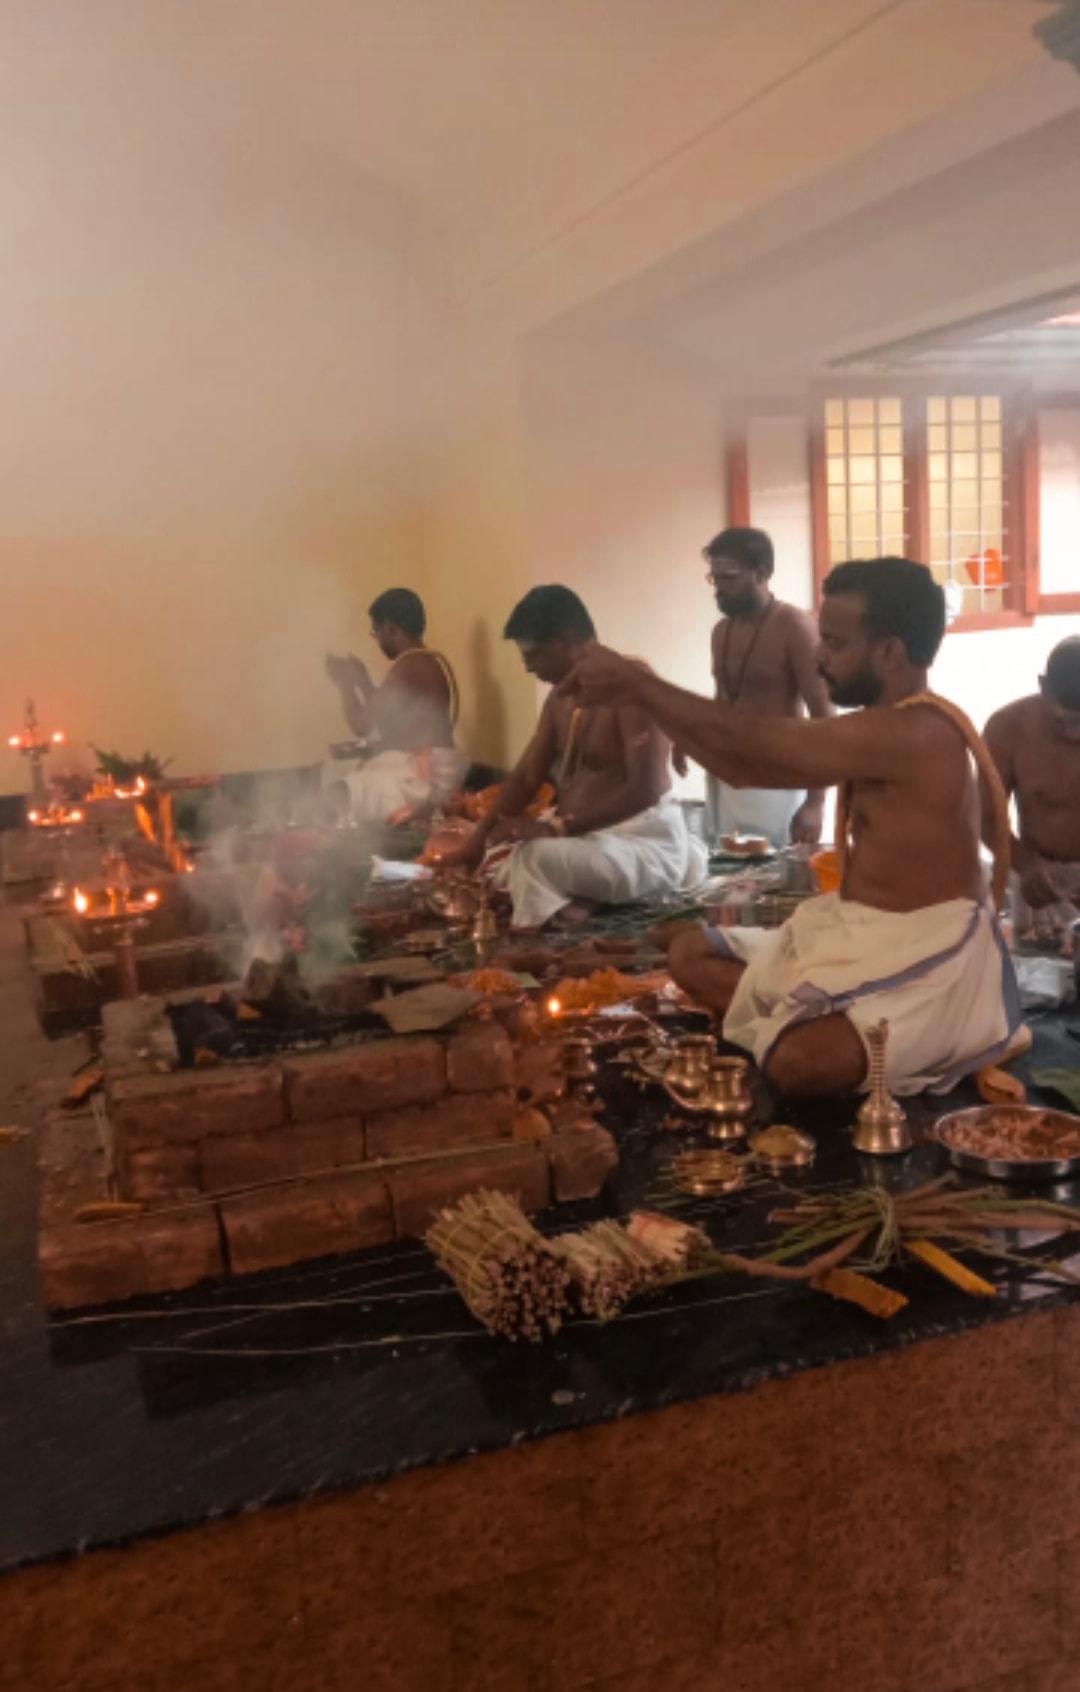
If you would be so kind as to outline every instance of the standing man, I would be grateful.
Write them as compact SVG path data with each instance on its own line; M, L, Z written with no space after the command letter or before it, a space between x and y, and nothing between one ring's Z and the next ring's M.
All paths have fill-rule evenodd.
M1050 654L1038 693L1015 701L990 716L984 736L1009 796L1015 799L1018 829L1011 842L1012 867L1016 878L1014 920L1016 936L1032 934L1039 942L1070 945L1070 929L1080 918L1080 636L1061 641Z
M770 589L775 554L769 535L755 528L727 528L704 548L707 576L722 616L712 631L712 667L716 698L731 710L757 717L799 718L804 710L815 719L830 715L829 697L816 665L817 632L813 618L798 608L777 600ZM723 835L762 836L777 848L792 842L816 844L821 838L825 789L768 790L755 787L736 789L715 776L707 776L707 837L714 846Z
M850 1092L868 1084L867 1028L888 1019L888 1081L894 1093L942 1092L1007 1051L1021 1022L1014 972L986 891L979 851L980 807L972 754L982 777L988 809L1004 823L1006 803L992 762L974 729L955 707L927 692L927 675L945 631L945 595L926 567L900 557L842 563L826 578L821 616L820 668L836 705L859 708L832 720L814 721L744 715L668 684L602 648L587 656L562 689L568 700L635 707L688 749L701 764L730 781L762 779L778 788L842 786L837 825L845 863L840 891L806 900L780 929L687 929L673 939L668 959L673 976L684 989L723 1018L724 1036L753 1053L770 1083L790 1098Z
M594 623L578 595L562 585L536 587L513 609L503 636L517 643L526 671L553 688L542 710L537 730L503 787L495 805L461 849L443 856L443 863L479 863L490 846L509 845L511 853L498 874L512 896L514 928L535 931L560 914L564 921L584 916L593 904L618 904L657 898L697 886L706 871L704 848L689 835L681 806L670 789L670 740L640 708L628 703L585 705L563 696L558 687L597 647ZM545 817L532 818L527 811L541 787L552 782L556 801Z
M468 761L454 748L459 692L448 660L425 646L426 614L421 598L409 589L395 588L382 593L370 606L371 636L390 665L381 686L374 683L364 663L355 656L327 656L326 671L339 693L348 726L368 750L365 758L324 766L324 786L352 821L385 823L443 801L462 781Z

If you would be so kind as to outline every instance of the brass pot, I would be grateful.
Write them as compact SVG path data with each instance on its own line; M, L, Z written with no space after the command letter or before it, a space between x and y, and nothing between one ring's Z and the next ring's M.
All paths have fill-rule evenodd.
M664 1078L668 1085L683 1093L694 1095L700 1094L709 1081L710 1072L715 1056L715 1045L713 1039L706 1035L688 1035L680 1038L675 1042L673 1052L666 1069Z
M732 1057L718 1057L712 1063L705 1086L697 1101L697 1108L708 1112L712 1120L708 1129L709 1138L721 1140L739 1138L745 1131L745 1120L753 1110L753 1101L750 1084L750 1065L745 1059Z

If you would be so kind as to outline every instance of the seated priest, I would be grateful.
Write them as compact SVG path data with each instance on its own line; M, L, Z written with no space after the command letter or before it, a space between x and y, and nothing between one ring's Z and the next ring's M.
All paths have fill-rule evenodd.
M888 1019L888 1080L893 1092L944 1091L1007 1051L1021 1024L1015 978L980 866L980 797L970 755L991 790L1000 841L996 888L1004 892L1008 813L995 769L974 729L956 708L926 691L928 672L945 630L944 594L925 567L899 557L842 563L825 580L818 665L835 705L863 708L820 720L751 717L679 689L602 648L587 655L562 689L568 704L633 708L670 735L706 768L728 783L811 789L841 784L836 834L842 865L840 891L806 900L780 929L683 930L670 943L670 968L677 983L722 1017L725 1037L750 1051L778 1092L793 1097L849 1092L869 1084L865 1029Z
M517 643L527 672L555 688L545 702L535 734L492 807L461 848L444 856L442 862L479 862L489 848L509 843L509 855L495 874L511 895L515 929L536 930L557 916L573 921L594 905L655 899L699 884L706 869L705 847L690 838L682 808L671 791L670 740L640 707L632 703L586 703L561 694L557 686L597 647L595 627L581 599L565 586L537 586L513 609L503 636ZM554 804L539 818L527 815L531 802L546 782L554 786Z
M1073 924L1080 922L1080 636L1064 640L1051 651L1038 693L1013 702L990 717L984 735L1008 795L1015 801L1018 829L1011 842L1015 933L1053 945L1074 948Z
M324 765L323 786L342 818L368 824L390 823L439 804L462 784L468 760L454 747L459 695L450 662L424 644L427 617L420 597L410 590L396 587L381 594L369 608L372 637L390 666L380 686L376 685L360 658L327 656L326 672L338 690L349 727L363 746L359 756Z

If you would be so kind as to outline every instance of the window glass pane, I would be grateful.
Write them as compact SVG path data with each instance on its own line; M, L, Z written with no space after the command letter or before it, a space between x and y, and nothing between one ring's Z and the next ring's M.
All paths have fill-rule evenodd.
M837 485L828 487L828 509L831 514L843 514L847 507L847 494L844 485Z
M947 524L948 488L947 482L941 481L935 481L930 486L930 506L932 511L942 513L941 522Z
M878 419L881 424L898 425L902 423L902 401L898 398L881 398L878 403Z
M1000 449L1001 443L1001 427L999 423L991 423L983 422L980 433L981 445L987 449Z
M901 526L887 527L882 534L882 544L886 553L897 555L903 555L905 548L905 539L903 527Z
M952 460L952 474L955 481L975 478L978 472L977 457L972 451L971 453L954 453Z
M877 449L876 431L870 427L857 427L850 430L849 443L849 450L855 454L873 454Z
M892 483L901 483L903 479L903 460L898 456L881 458L879 462L880 479L883 484Z
M1000 452L992 451L983 451L982 456L982 474L984 481L1000 481L1002 470L1002 461Z
M902 454L903 448L902 430L898 427L888 427L880 429L878 443L879 449L882 453L893 454Z
M876 513L868 514L853 514L850 526L850 532L853 540L863 542L876 540L878 531L878 525Z
M849 477L852 485L869 483L873 484L876 479L875 472L876 468L875 458L868 457L852 457L849 461Z
M927 402L927 420L930 425L944 423L946 416L946 401L942 398L929 398Z
M977 427L973 424L966 425L955 425L952 431L952 447L954 452L975 450L978 444L978 434Z
M825 411L826 424L830 427L842 426L844 422L845 410L845 402L841 400L826 400Z
M948 461L945 455L929 454L928 467L930 481L945 481L948 473Z
M980 401L980 414L985 421L1000 420L1001 414L1001 401L999 396L983 396Z
M877 506L876 488L872 485L861 485L851 487L851 508L853 512L863 513L875 511Z
M873 399L852 399L847 402L848 408L848 421L850 425L872 425L875 421L875 403Z
M953 397L950 404L950 415L953 423L971 422L975 421L977 414L977 401L972 397Z
M845 430L830 428L826 434L826 447L829 454L843 455L845 448Z
M928 430L927 442L929 450L939 452L947 449L949 437L948 427L944 425L931 425Z
M846 480L844 460L839 458L830 458L827 463L827 479L830 484L843 486Z

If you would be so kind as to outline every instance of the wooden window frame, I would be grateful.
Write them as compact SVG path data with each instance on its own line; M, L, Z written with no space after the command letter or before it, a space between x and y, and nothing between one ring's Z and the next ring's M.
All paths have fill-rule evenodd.
M1029 565L1032 574L1035 609L1037 615L1080 614L1080 592L1044 594L1041 587L1041 446L1040 415L1048 410L1080 410L1080 393L1050 392L1044 393L1034 392L1030 397L1028 453L1030 461L1030 487L1025 494L1031 515L1031 531L1035 538Z
M1017 573L1009 587L1010 603L999 612L964 613L948 625L949 634L1029 626L1047 604L1040 603L1038 570L1039 462L1036 406L1047 404L1045 398L1003 382L948 379L917 382L883 375L872 382L842 382L818 389L814 394L809 440L815 603L820 606L822 584L832 565L830 550L825 402L828 398L899 397L903 403L905 528L907 553L916 560L930 558L930 518L926 402L930 397L1001 397L1005 496L1012 513L1010 555ZM1055 601L1073 596L1053 596Z

